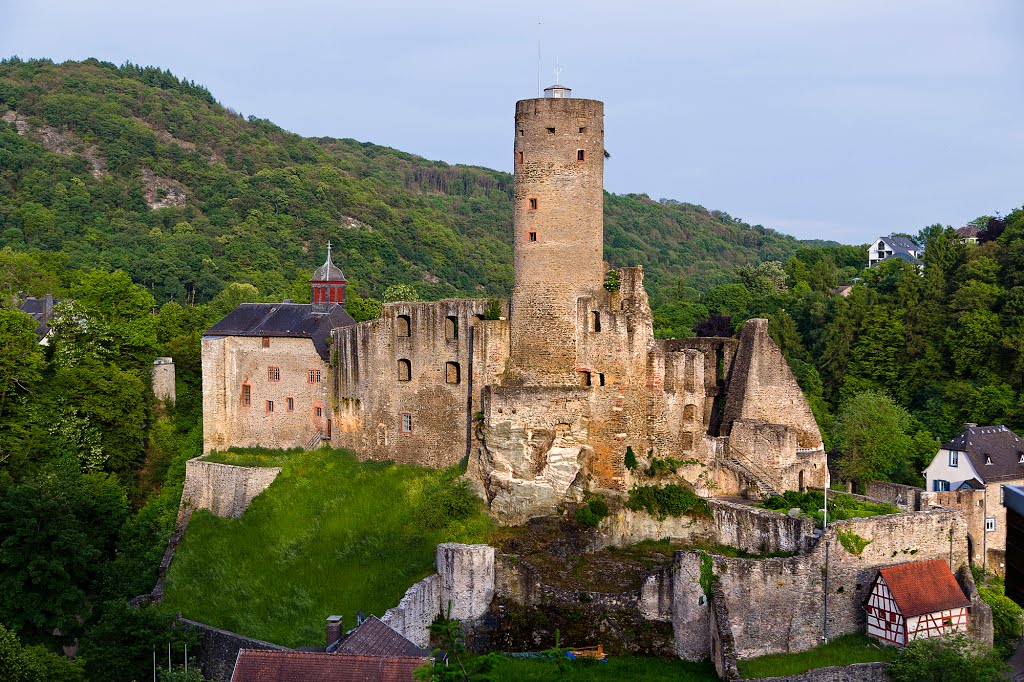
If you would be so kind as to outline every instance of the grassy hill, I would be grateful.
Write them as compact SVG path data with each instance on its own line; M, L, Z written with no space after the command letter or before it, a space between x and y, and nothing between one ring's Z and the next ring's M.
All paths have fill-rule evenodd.
M323 449L312 452L233 451L220 456L216 461L244 465L283 466L279 476L239 519L223 519L202 511L194 514L169 572L162 608L209 624L290 647L323 644L323 623L327 615L341 614L347 627L354 627L357 610L381 616L398 602L410 585L434 572L435 546L442 542L487 542L494 525L479 501L459 480L459 469L439 470L380 462L359 463L351 452Z
M55 273L67 268L121 268L152 291L158 302L205 302L232 282L252 283L264 296L308 298L306 279L323 258L326 240L339 244L337 260L361 296L379 296L387 285L409 282L426 298L460 295L507 295L512 283L512 176L488 169L435 162L382 146L345 139L299 137L261 118L244 118L218 103L206 88L156 68L91 61L62 63L11 59L0 62L0 246L33 253ZM606 258L615 266L644 264L655 305L670 298L681 276L701 291L726 280L734 266L766 260L786 260L800 244L793 238L691 204L606 194Z

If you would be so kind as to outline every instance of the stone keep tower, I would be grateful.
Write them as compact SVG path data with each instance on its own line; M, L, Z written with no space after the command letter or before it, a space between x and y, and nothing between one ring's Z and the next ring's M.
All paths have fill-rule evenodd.
M517 101L515 118L514 277L510 316L511 352L508 382L530 385L573 385L578 383L577 367L579 333L587 318L576 311L578 298L595 296L604 283L603 247L603 103L595 100L570 98L571 90L559 84L545 89L545 97Z

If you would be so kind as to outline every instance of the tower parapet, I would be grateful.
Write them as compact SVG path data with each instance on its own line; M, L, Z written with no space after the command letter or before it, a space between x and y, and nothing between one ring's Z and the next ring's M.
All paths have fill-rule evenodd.
M510 380L534 385L570 385L577 384L578 298L594 296L603 286L603 170L604 154L602 101L572 98L568 87L557 85L545 90L546 97L521 100L515 105L514 282L511 305L511 345Z

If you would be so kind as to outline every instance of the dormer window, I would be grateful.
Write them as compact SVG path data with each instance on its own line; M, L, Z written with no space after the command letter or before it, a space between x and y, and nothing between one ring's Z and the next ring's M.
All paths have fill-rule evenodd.
M1024 464L1024 452L1022 452L1020 453L1019 462L1020 464Z
M991 465L993 464L992 459L990 455L985 455L985 464L987 465Z

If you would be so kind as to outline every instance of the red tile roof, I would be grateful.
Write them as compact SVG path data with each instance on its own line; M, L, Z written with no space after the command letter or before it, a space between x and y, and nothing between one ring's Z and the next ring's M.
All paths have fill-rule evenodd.
M913 617L940 611L971 606L945 561L938 559L926 561L905 563L879 569L880 574L884 580L903 617Z
M230 682L408 682L414 679L413 671L429 660L421 657L375 656L313 652L281 651L241 649L238 655Z

